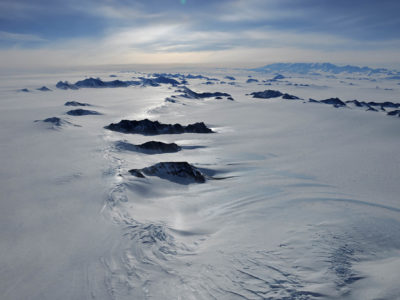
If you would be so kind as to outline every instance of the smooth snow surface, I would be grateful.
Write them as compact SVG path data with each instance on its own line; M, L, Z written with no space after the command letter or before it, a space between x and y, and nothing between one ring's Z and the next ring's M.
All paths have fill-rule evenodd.
M274 75L247 71L221 70L189 71L203 76L185 76L188 88L195 93L228 94L234 99L195 98L182 94L183 87L161 82L159 86L133 86L110 88L57 89L57 81L77 82L87 75L105 80L111 73L126 81L149 77L144 73L110 71L106 73L45 75L1 78L0 95L0 242L0 299L321 299L399 299L400 227L399 177L400 173L400 118L385 111L367 111L353 107L337 107L309 102L308 98L370 101L399 103L399 85L393 81L361 77L332 77L309 75L286 75L268 82ZM106 125L124 120L147 119L167 124L190 124L202 122L216 133L210 134L190 133L154 135L127 134L105 129ZM135 177L128 170L146 168L161 162L187 162L209 178L205 183L180 184L157 176ZM181 148L179 152L158 154L126 150L150 141L178 144ZM71 108L63 105L68 101L90 104L99 115L74 116L66 114ZM258 99L249 95L266 89L277 90L306 100ZM45 85L53 92L45 93L36 89ZM235 86L222 81L234 76ZM259 82L246 83L249 74ZM203 84L210 78L214 79L212 85ZM27 88L30 92L20 93L21 88Z

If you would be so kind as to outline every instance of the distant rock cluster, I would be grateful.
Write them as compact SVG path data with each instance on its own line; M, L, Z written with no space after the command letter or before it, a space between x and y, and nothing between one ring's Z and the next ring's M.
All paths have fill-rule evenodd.
M385 112L389 109L396 109L398 110L389 111L386 115L395 116L400 116L399 111L400 103L387 102L367 102L355 100L343 101L337 97L335 98L330 98L322 100L317 100L310 98L308 102L311 103L316 103L332 105L336 108L345 107L351 107L364 108L368 111L383 111ZM282 99L291 100L301 100L301 98L275 90L264 90L266 91L254 92L250 94L255 98L268 99L282 97Z
M143 86L160 86L160 84L170 84L174 86L181 84L177 80L163 76L156 76L158 77L150 78L140 77L139 80L122 81L120 80L104 81L99 78L88 78L77 82L72 84L67 81L60 81L56 84L56 88L65 90L70 89L75 90L81 88L116 88L142 85Z

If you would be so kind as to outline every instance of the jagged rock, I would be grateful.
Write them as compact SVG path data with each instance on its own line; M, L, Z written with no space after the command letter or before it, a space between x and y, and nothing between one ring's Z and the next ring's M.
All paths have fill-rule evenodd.
M320 100L319 102L321 103L328 104L332 105L337 108L338 107L342 107L346 106L346 104L338 98L331 98L324 100Z
M64 104L66 106L92 106L91 104L78 102L76 101L69 101Z
M286 93L282 95L282 98L288 100L297 100L301 98L298 97L293 95L287 94Z
M145 178L145 177L140 170L134 169L133 169L129 170L129 172L130 174L139 178Z
M249 95L253 95L253 98L258 98L267 99L281 97L281 95L283 99L290 100L294 100L301 99L296 96L285 93L285 94L279 91L275 90L264 90L266 91L258 92L254 92Z
M75 90L78 89L74 84L70 84L68 81L62 82L64 81L59 81L56 85L57 88L60 89L66 90L69 89Z
M393 110L395 111L391 111L387 113L387 115L392 116L399 116L400 118L400 110Z
M154 79L151 79L155 82L159 84L173 84L171 85L175 86L180 84L177 80L163 76L159 76Z
M147 154L151 154L172 153L179 152L182 148L176 144L174 143L165 143L156 141L152 141L144 143L140 145L136 145L129 143L125 141L118 141L116 142L115 143L115 147L120 150L132 151L139 152Z
M152 79L140 77L139 79L141 80L141 84L144 86L149 86L156 87L160 86L160 84L156 82Z
M198 169L187 162L161 162L147 168L139 169L133 169L129 171L132 175L143 178L144 176L143 174L150 176L155 176L177 183L181 184L202 183L206 182L206 176L199 171Z
M46 87L47 86L42 86L42 87L37 89L37 90L42 91L50 91L52 90Z
M284 94L279 91L273 90L267 90L259 92L254 92L249 95L253 95L253 98L259 98L266 99L275 98L279 97L283 95Z
M383 108L400 108L400 103L395 103L386 101L386 102L381 103L377 102L368 102L367 104L371 106L379 106Z
M181 150L181 147L174 143L165 143L157 141L150 141L137 146L138 148L142 150L147 150L152 152L163 153L172 153L177 152Z
M102 114L96 111L80 109L74 109L76 110L71 110L66 113L67 114L72 116L76 116L91 115L102 115Z
M33 122L40 122L47 123L53 126L51 127L54 129L56 129L64 125L72 125L77 127L81 127L79 125L75 125L69 122L58 117L51 117L43 120L36 120Z
M68 101L63 105L66 106L92 106L91 104L79 102L77 101Z
M197 99L213 97L220 97L224 96L226 97L230 97L231 95L227 93L218 92L210 93L212 92L197 93L186 87L181 88L183 89L178 90L178 92L182 92L185 94L179 95L186 98L195 99Z
M49 123L50 123L56 126L61 126L65 121L58 117L52 117L42 120L42 122ZM34 122L40 121L38 120Z
M358 101L359 100L349 100L351 101L346 101L346 104L352 104L356 106L357 107L369 107L369 105L367 103Z
M233 99L230 95L229 97L227 97L228 100L233 101L234 101L234 97Z
M280 79L285 79L286 77L280 74L278 74L271 79L273 81L282 80Z
M203 122L200 122L183 126L179 124L164 124L157 121L153 121L147 119L138 121L134 120L122 120L118 123L112 123L104 128L124 133L133 133L145 135L171 134L192 133L212 133L213 131L206 126Z

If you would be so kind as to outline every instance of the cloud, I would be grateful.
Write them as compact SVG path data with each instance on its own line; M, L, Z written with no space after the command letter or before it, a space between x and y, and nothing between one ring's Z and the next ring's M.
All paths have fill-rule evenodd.
M46 41L46 40L36 35L30 34L13 33L11 32L0 31L0 40L4 41L19 42L42 42Z

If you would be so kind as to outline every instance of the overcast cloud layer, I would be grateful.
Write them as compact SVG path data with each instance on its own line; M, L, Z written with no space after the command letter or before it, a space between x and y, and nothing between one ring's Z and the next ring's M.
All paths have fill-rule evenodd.
M0 62L4 67L23 66L77 64L142 63L220 63L253 64L276 61L326 61L391 66L397 67L400 63L398 51L400 47L399 19L400 1L388 0L379 1L363 0L348 1L340 0L224 0L217 1L203 0L148 0L144 1L114 0L61 1L57 0L1 0L0 5Z

